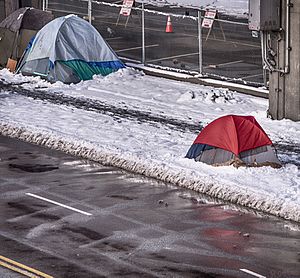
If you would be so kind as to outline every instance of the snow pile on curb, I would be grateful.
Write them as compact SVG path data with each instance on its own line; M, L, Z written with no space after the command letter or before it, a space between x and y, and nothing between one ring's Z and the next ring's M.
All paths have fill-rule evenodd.
M108 150L98 145L91 143L79 141L72 138L62 137L54 132L39 132L12 124L0 122L0 134L6 136L47 147L55 150L59 150L72 155L88 159L106 165L118 167L132 172L190 189L236 204L244 206L277 216L294 221L300 222L300 206L297 202L287 203L279 198L271 198L247 189L230 186L230 183L224 184L210 176L204 176L198 175L195 171L165 164L151 160L142 159L135 155L129 155L118 151Z
M289 120L273 121L266 117L268 106L268 100L244 95L225 89L221 89L147 76L136 70L127 68L105 77L96 76L91 80L69 85L59 83L51 84L35 77L27 77L12 74L6 70L0 70L1 81L4 85L0 92L0 134L10 136L99 162L106 165L111 165L204 193L227 201L300 222L300 148L300 122L293 122ZM183 158L197 134L197 129L215 119L228 114L247 115L254 116L272 140L279 148L279 158L285 164L280 170L269 167L253 168L215 167ZM37 98L22 94L22 88L36 93ZM19 84L15 93L10 84ZM51 95L51 101L43 98L44 94ZM172 119L172 125L165 124L168 119ZM185 123L193 127L185 129Z

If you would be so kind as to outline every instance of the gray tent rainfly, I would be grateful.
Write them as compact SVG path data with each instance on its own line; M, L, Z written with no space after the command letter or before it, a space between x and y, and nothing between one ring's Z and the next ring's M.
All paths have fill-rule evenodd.
M52 82L61 81L65 83L76 83L82 80L92 79L93 75L97 74L106 75L119 69L125 66L119 59L115 53L105 41L95 28L86 21L74 15L65 16L57 18L46 25L38 32L34 40L27 50L22 60L19 65L18 71L24 74L37 75L41 76Z
M19 59L26 48L30 40L42 27L53 19L53 15L51 13L42 11L37 9L26 7L28 8L22 8L17 10L11 14L0 23L0 66L4 67L6 64L9 57L15 60Z

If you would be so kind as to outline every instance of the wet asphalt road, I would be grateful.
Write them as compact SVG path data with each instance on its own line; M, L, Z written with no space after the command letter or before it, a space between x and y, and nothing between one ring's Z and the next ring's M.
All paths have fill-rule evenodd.
M239 269L246 269L267 277L300 278L300 226L274 217L258 214L211 199L192 191L165 184L110 167L105 167L58 152L0 136L0 255L9 258L55 277L151 277L256 277ZM0 268L0 277L21 277L5 268Z

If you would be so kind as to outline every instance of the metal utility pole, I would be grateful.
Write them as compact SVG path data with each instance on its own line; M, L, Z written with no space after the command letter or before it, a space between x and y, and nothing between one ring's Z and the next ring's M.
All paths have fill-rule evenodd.
M198 44L199 56L198 54L199 62L199 73L201 76L203 72L202 51L202 25L201 12L202 11L198 10Z
M90 24L92 24L92 0L88 0L88 19Z
M19 0L5 0L5 17L6 17L13 12L18 9L19 9Z
M145 18L144 5L144 1L142 1L142 64L145 64Z
M42 0L42 9L43 11L47 11L48 9L48 0Z
M249 0L249 29L261 32L263 60L264 68L269 70L269 113L272 118L279 120L285 118L300 122L300 35L299 31L300 25L300 1L282 0Z
M290 0L284 0L281 4L281 8L282 30L278 37L273 39L273 43L276 47L275 50L278 54L275 61L284 72L273 72L270 74L269 111L270 115L275 119L281 119L285 118L300 122L300 43L300 34L299 32L300 24L299 20L300 16L300 1L293 1L293 5Z

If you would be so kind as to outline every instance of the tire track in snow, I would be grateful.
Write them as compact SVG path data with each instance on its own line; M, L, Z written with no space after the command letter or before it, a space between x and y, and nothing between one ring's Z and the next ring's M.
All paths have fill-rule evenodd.
M197 134L202 130L203 126L201 123L197 124L189 123L162 115L154 115L149 112L130 109L126 107L118 107L101 101L88 98L81 98L69 96L59 92L49 92L39 89L30 90L20 87L24 84L29 82L14 84L10 84L6 83L2 80L0 80L0 90L15 94L17 94L39 100L43 101L47 101L53 104L70 106L78 109L82 109L108 115L119 121L123 119L127 119L136 121L140 123L146 123L154 125L162 124L169 127L170 129L185 132L191 132ZM274 145L279 155L285 155L285 163L291 163L300 167L300 159L294 159L293 156L300 156L300 145L296 144L292 145L288 142L274 142Z
M62 93L58 92L51 92L51 93L41 90L30 90L22 88L20 84L6 84L0 81L0 90L18 94L24 96L43 101L47 101L54 104L61 105L71 106L78 109L82 109L108 115L115 118L117 120L121 120L124 118L132 120L136 120L141 123L160 124L168 126L169 128L185 132L188 131L195 133L200 131L203 127L201 124L194 124L185 122L178 119L172 118L162 115L155 115L145 111L141 111L130 109L126 107L118 107L113 105L109 105L104 102L87 98L78 98L66 95Z

